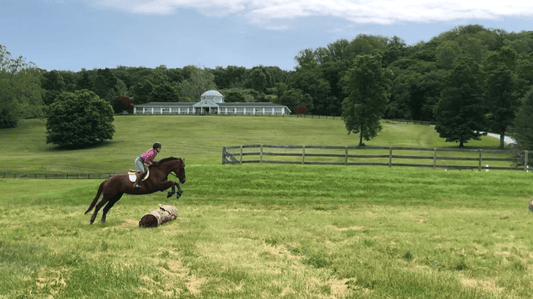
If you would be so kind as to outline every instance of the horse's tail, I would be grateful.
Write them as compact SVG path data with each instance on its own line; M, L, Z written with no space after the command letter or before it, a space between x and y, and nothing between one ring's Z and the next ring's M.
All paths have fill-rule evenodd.
M99 187L96 195L94 199L91 203L87 210L86 209L85 214L89 213L94 207L96 204L96 203L101 195L103 191L104 187L104 185L107 181L107 180L103 182L102 182Z

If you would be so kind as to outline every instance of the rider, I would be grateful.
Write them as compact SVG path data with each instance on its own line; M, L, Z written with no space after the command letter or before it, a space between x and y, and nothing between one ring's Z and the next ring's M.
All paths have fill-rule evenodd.
M154 159L159 152L160 152L162 147L161 143L157 142L156 141L153 145L152 149L151 149L137 157L135 160L135 165L138 171L141 172L145 172L149 169L145 166L147 165L149 166L158 161L154 160ZM137 177L137 179L133 185L133 187L141 187L139 184L142 177L144 177L144 173Z

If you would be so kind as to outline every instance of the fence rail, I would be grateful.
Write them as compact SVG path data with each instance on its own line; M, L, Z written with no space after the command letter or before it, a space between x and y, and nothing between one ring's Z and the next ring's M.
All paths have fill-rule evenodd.
M70 173L64 173L60 174L56 173L55 174L45 173L33 173L29 174L25 173L9 172L0 172L0 178L21 178L44 179L106 179L118 173L103 173L99 174L95 173L87 173L83 174L79 173L74 174Z
M421 167L456 169L473 169L516 170L529 171L528 160L531 151L523 151L521 161L508 150L461 149L451 148L390 147L376 146L327 146L305 145L269 145L253 144L249 145L231 146L223 147L222 154L222 164L268 163L275 164L304 164L327 165L367 165ZM430 163L413 163L421 160L430 160ZM449 161L457 161L451 165ZM419 154L426 151L425 155Z

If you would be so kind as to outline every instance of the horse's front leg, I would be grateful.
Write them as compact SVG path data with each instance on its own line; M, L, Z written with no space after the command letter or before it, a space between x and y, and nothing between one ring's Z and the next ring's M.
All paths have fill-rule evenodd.
M178 199L179 201L179 199L183 193L183 191L180 185L178 184L180 183L175 182L176 187L177 185L178 191L176 195L176 199Z
M172 186L171 191L168 192L167 197L168 198L169 198L176 193L175 188L175 186Z

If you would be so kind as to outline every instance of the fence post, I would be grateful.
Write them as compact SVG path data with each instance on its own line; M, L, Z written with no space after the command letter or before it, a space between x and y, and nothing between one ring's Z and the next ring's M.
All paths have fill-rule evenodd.
M240 148L240 163L242 166L243 159L242 161L243 151L243 145L241 145Z
M348 153L348 148L346 145L345 150L345 167L347 165Z
M436 168L437 150L438 149L434 148L433 164L433 168Z
M390 147L389 156L389 167L393 166L392 165L392 147Z
M222 152L222 165L226 164L225 163L225 153L226 147L223 147Z
M527 173L528 169L528 150L525 150L524 159L525 159L524 162L525 160L524 165L524 169Z
M302 164L306 163L304 162L305 158L305 145L303 145L302 148Z
M478 171L481 171L482 159L482 149L479 149L479 158Z
M260 164L264 163L263 162L263 144L261 144L260 147Z

